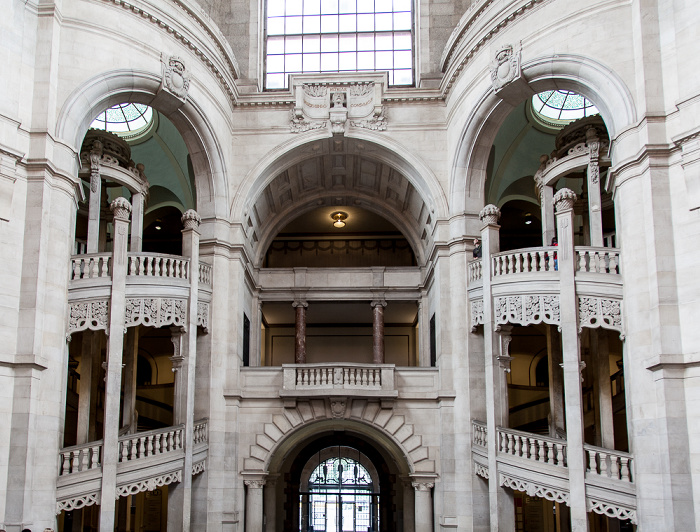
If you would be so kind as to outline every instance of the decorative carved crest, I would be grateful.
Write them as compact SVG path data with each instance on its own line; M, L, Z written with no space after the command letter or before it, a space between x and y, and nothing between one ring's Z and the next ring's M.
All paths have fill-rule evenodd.
M491 73L492 85L495 91L501 90L501 88L519 78L521 74L521 47L519 44L516 49L512 44L507 44L500 47L496 52L493 60L491 64Z
M166 61L161 54L162 71L163 77L161 87L171 93L184 102L188 93L190 82L190 76L186 69L184 62L177 56L170 56Z
M330 404L332 417L337 419L345 417L346 405L346 398L338 398L336 399L331 399Z

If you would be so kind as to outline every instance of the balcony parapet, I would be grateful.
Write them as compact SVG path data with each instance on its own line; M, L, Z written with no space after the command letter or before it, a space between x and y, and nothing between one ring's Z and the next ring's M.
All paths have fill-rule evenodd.
M117 465L117 493L119 497L154 489L161 486L182 480L184 460L184 424L155 430L119 436L119 461ZM99 503L101 490L102 468L102 440L65 448L59 451L59 474L57 482L57 503L56 512L68 511ZM204 470L208 450L207 419L195 422L194 427L193 466L191 474L194 475Z
M395 366L391 364L380 364L323 363L319 364L283 364L284 381L283 388L280 392L280 397L346 396L356 396L394 398L398 396L395 384Z

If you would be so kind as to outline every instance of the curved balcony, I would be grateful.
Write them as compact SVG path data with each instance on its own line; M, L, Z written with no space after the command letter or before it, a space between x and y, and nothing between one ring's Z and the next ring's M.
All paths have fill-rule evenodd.
M119 436L119 460L117 466L117 493L120 497L137 493L182 480L185 453L184 446L184 424L151 431ZM103 440L82 444L59 450L59 468L57 484L57 514L64 510L68 511L99 503L102 479L102 454ZM192 475L196 475L204 470L208 447L207 419L203 419L194 423Z
M567 459L567 441L509 429L497 428L496 457L497 471L493 473L498 475L500 485L553 501L570 505L569 494L569 467ZM619 519L629 519L636 524L636 489L633 479L633 456L627 453L592 446L584 445L586 456L585 486L587 510ZM472 420L472 453L476 474L488 479L492 473L489 469L487 448L488 434L486 423Z

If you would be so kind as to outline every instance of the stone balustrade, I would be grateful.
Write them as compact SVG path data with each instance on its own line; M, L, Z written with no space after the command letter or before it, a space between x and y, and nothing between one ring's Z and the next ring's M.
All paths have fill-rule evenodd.
M81 279L88 279L111 278L111 253L96 253L92 254L87 254L77 255L71 258L70 281Z
M212 266L209 264L200 261L199 268L199 281L200 285L204 285L210 287L212 286Z
M584 445L588 460L587 461L588 465L587 474L592 475L598 475L605 478L627 482L633 482L632 475L632 455L619 451L615 451L588 445Z
M321 363L323 364L283 364L284 380L283 390L279 394L283 396L298 395L345 395L397 396L394 375L395 368L393 364Z
M468 262L468 280L471 284L472 282L481 280L483 275L482 268L482 260L479 258L472 260Z
M102 440L81 445L66 447L59 452L59 477L75 473L101 468Z
M143 276L189 280L189 260L180 256L151 253L128 253L128 276Z
M193 429L193 444L196 446L208 443L208 419L204 419L199 421L195 422Z
M499 454L504 454L542 463L559 466L566 467L566 441L524 432L508 429L498 428L498 450Z
M588 247L576 247L576 268L577 272L606 273L616 275L620 275L620 254L618 249L610 248Z
M485 423L476 420L472 420L472 443L476 446L486 448L487 444L487 427Z
M553 246L546 247L527 248L498 253L493 255L491 259L492 275L493 277L517 274L539 272L552 272L556 270L556 255L557 247Z
M126 435L119 438L119 462L126 462L177 451L182 451L183 447L183 435L184 425L180 425L151 431L138 433L131 435Z

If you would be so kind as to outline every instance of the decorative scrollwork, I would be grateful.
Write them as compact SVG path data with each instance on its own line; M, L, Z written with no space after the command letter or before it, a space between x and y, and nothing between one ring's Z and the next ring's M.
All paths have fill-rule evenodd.
M555 295L529 294L531 295L523 295L495 297L495 325L514 324L527 325L532 324L545 323L557 325L561 323L559 296Z
M356 127L363 128L376 131L385 131L387 127L387 122L386 118L382 113L381 115L372 117L371 119L367 119L359 121L351 121L351 126Z
M182 482L182 471L178 470L151 478L120 486L117 487L116 499L146 491L153 491L159 487L173 483L174 482Z
M579 331L584 327L595 328L605 328L618 331L623 339L623 329L621 307L621 301L612 299L589 297L579 297Z
M100 492L97 491L66 499L57 501L56 514L60 514L63 511L70 511L99 503L99 498Z
M173 326L186 327L186 317L187 301L183 299L149 298L128 298L126 301L125 327L133 327L141 324L147 326L157 327L168 326Z
M474 471L476 475L481 477L487 480L489 479L489 471L488 467L484 465L477 462L474 462Z
M569 504L569 492L554 488L550 486L539 485L535 483L500 473L499 476L499 485L510 488L514 490L526 493L530 496L540 497L555 502Z
M67 333L68 337L74 332L86 330L108 330L108 314L109 304L108 300L96 300L92 301L70 303L68 331Z
M203 460L192 465L192 475L194 476L203 472L206 470L206 460Z
M475 332L477 327L484 324L484 306L483 299L479 299L471 301L470 324L472 332Z
M621 520L630 520L633 524L637 524L637 514L636 509L618 505L608 502L589 498L587 501L587 509L596 513Z
M325 127L326 127L326 121L311 121L305 120L303 116L300 117L295 114L294 110L292 110L290 118L290 132L295 133L305 132L311 130L319 129Z
M210 307L209 303L198 302L197 307L197 326L202 327L204 330L208 330L209 317L210 311Z

